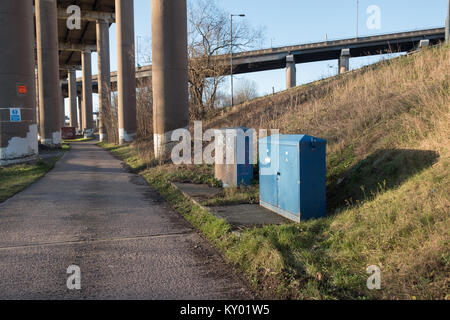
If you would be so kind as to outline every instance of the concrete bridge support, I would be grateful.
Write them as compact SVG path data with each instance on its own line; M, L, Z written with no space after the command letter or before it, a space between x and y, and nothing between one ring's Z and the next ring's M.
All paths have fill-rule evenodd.
M135 62L135 45L134 40L135 36L134 25L134 5L133 1L125 0L115 0L116 12L117 34L117 40L118 70L117 74L118 80L117 86L118 90L118 113L119 143L121 144L132 141L135 138L137 130L136 105L136 85Z
M78 128L78 122L77 101L77 91L76 74L76 70L72 69L73 70L69 70L68 83L70 106L70 127L73 127Z
M78 115L79 123L78 127L80 133L81 132L83 131L83 119L82 106L83 104L82 99L82 95L78 95Z
M105 115L111 116L111 90L110 67L110 56L109 33L109 22L102 20L98 20L96 23L97 43L98 63L98 78L99 106L99 131L100 141L105 141L107 138L107 126L105 126Z
M35 62L35 87L36 107L36 119L38 134L38 141L40 141L40 137L39 135L40 129L39 131L40 125L40 112L39 93L39 82L38 69L37 62ZM36 43L36 40L34 36L34 40L33 43Z
M64 96L62 92L62 81L60 81L59 89L60 101L60 128L66 127L65 110L65 100Z
M340 58L339 59L339 67L338 65L339 70L339 74L341 74L349 71L350 69L350 49L342 49Z
M168 145L171 141L171 132L180 128L185 128L189 126L188 76L187 31L187 15L186 0L175 0L171 1L159 0L152 0L151 4L152 18L152 43L153 65L152 74L153 96L154 142L155 156L160 157L168 153Z
M28 0L1 0L0 5L0 20L3 24L0 28L0 41L2 45L0 52L0 166L21 163L37 159L38 153L36 114L36 100L34 51L33 44L35 40L34 35L34 24L33 3ZM21 120L16 123L17 117L11 117L18 110Z
M296 86L296 67L295 60L293 55L288 55L286 58L286 87L287 89L292 88Z
M37 55L38 66L39 84L40 118L40 135L41 143L49 147L59 147L61 144L61 132L60 128L61 116L61 102L60 91L59 68L58 45L57 14L57 9L56 0L35 0L36 15Z
M82 117L82 131L94 129L93 120L93 108L92 85L92 60L90 51L85 51L81 53L82 57Z

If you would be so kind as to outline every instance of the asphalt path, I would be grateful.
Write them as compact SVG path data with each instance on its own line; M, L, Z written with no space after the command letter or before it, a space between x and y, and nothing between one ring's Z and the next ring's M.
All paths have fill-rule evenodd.
M0 299L197 299L252 299L252 295L244 283L223 260L214 248L193 229L191 225L138 176L125 170L123 163L92 143L73 144L71 149L46 176L23 191L0 205ZM69 266L78 266L80 273L68 270ZM79 291L74 285L78 283L82 286Z

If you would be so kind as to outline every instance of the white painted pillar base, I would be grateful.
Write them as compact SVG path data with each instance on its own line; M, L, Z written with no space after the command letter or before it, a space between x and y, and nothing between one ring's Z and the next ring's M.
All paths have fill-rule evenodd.
M136 135L136 133L128 133L124 130L126 129L119 129L119 143L122 144L126 143L131 142L135 139Z
M162 134L154 134L154 150L155 158L164 158L167 154L171 153L172 149L178 142L178 141L173 142L172 139L172 135L175 130ZM186 127L182 129L184 129L188 130L189 128L190 127Z
M8 146L0 149L0 166L10 165L34 161L39 159L38 152L38 140L36 139L38 130L37 128L37 124L33 124L29 126L29 130L25 138L15 137L11 138L8 142Z
M52 139L41 139L41 144L42 144L48 147L60 147L62 143L61 131L56 132L52 133Z

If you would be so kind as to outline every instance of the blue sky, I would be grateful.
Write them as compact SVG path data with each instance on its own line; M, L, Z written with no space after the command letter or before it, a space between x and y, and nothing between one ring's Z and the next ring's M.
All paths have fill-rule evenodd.
M317 41L324 41L326 33L329 39L336 39L354 37L356 33L356 0L217 0L217 4L227 12L236 14L245 13L247 23L254 27L264 28L264 39L263 46L269 48L271 44L275 47ZM445 26L447 0L359 0L359 36ZM141 51L151 50L151 23L150 0L134 0L135 6L135 31L140 43ZM238 87L240 79L248 79L256 82L259 94L262 95L272 92L272 86L276 91L285 90L285 70L275 70L236 76L235 80ZM337 73L337 60L303 64L297 65L297 83L301 84L316 80ZM372 5L377 5L381 11L381 28L377 30L369 30L366 23L369 16L366 12L367 8ZM110 28L111 52L111 71L117 70L116 41L115 24ZM351 68L356 68L366 64L376 62L381 57L369 57L351 59ZM97 68L96 55L93 54L93 72L96 73ZM98 110L98 98L94 97L94 108ZM141 65L146 61L141 53ZM225 83L223 90L230 90Z

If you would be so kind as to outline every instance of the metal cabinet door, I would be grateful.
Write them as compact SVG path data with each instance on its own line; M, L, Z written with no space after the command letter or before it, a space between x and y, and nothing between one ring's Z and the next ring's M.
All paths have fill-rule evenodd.
M296 216L300 216L300 203L299 201L300 193L299 158L299 150L298 146L292 145L280 145L279 155L280 153L278 180L278 207L281 209L289 212Z
M240 152L244 153L243 157L238 154L235 159L238 159L237 170L237 185L243 184L246 185L250 185L253 178L253 163L251 163L250 154L250 149L252 146L250 143L250 137L245 137L245 143L244 150L241 148L237 148L237 153Z
M308 143L302 143L301 148L301 156L300 171L302 183L301 184L301 215L302 220L305 220L313 218L318 218L326 216L326 144L322 143L318 144L312 142Z
M269 143L260 143L259 157L260 173L260 200L277 207L278 205L278 188L277 184L278 162L278 145L272 145L269 140Z

